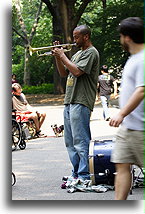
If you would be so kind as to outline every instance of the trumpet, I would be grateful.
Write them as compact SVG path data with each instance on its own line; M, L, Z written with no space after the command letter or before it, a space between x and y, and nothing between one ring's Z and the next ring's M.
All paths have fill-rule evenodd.
M40 56L47 56L52 55L52 50L55 48L61 48L61 46L64 50L64 52L66 52L71 51L72 47L77 45L76 44L76 43L72 44L62 44L50 46L43 47L33 48L30 46L28 47L30 56L32 56L33 53L38 52L36 53ZM39 51L45 51L49 50L51 51L47 52L46 52L42 54L38 54Z

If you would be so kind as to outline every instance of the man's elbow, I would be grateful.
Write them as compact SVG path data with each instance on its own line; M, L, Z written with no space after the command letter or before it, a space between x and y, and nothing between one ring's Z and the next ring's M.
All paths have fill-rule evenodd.
M139 99L144 99L145 94L145 90L143 86L139 87L136 89L136 91L138 95L137 96L141 98Z
M61 74L60 77L64 78L68 76L67 74Z
M78 77L84 74L84 72L83 71L78 69L74 74L75 77Z
M143 99L145 95L145 88L143 87L141 87L140 90L140 92L142 96Z
M68 76L68 74L64 74L60 73L60 77L64 78Z
M58 70L60 77L67 77L68 75L68 73L64 70Z

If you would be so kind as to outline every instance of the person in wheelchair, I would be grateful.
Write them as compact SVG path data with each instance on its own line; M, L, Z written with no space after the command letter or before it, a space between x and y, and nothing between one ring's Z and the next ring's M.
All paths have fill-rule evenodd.
M44 134L42 134L40 129L45 119L46 115L46 113L40 112L35 110L28 102L25 95L22 92L22 88L20 84L18 83L13 83L12 86L12 108L17 110L19 113L20 114L25 115L25 119L26 118L29 120L33 120L36 127L36 132L35 137L44 137Z

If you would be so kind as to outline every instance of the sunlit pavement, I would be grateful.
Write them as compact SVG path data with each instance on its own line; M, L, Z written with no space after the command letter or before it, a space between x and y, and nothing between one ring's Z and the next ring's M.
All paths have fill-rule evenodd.
M47 138L43 138L31 140L27 141L27 146L25 150L17 150L12 152L12 169L15 174L17 179L16 183L12 188L12 200L114 200L114 191L108 191L105 193L86 193L78 192L72 193L67 193L66 189L61 189L62 177L65 175L71 175L71 166L65 146L63 137L56 138L52 129L51 126L55 124L59 125L63 125L63 106L35 106L35 108L39 109L46 112L47 116L45 121L42 127L42 132L49 136ZM91 124L92 139L113 139L118 128L113 128L108 125L109 122L104 121L102 114L102 108L100 104L95 107L91 117ZM143 200L143 188L137 188L133 190L133 194L128 196L128 200ZM118 109L111 107L110 112L111 115L117 113Z

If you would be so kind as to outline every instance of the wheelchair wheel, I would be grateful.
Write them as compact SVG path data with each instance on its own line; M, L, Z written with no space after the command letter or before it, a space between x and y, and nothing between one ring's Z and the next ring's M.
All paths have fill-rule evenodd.
M14 173L12 171L12 187L16 182L16 177Z
M19 123L14 119L12 119L12 151L16 150L18 144L20 143L21 139L21 127Z
M24 139L21 139L21 142L19 143L19 147L22 151L23 150L26 148L26 143Z

